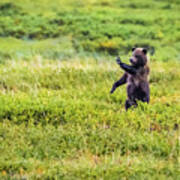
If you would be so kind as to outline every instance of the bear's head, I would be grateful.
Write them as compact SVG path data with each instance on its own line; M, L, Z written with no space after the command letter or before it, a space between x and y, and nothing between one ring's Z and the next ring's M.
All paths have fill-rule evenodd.
M143 48L132 48L132 55L130 59L131 64L136 67L142 67L146 65L148 60L147 55L147 49Z

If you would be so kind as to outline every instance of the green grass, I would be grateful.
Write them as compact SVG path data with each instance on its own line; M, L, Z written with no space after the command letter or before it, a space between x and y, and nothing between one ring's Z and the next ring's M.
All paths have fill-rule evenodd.
M180 0L165 1L161 0L151 0L146 2L141 0L128 1L106 0L89 0L85 1L77 0L60 1L40 0L33 1L29 0L1 0L0 5L0 146L0 179L90 179L171 179L176 180L180 179L179 161L180 137L179 125L180 121L180 42L179 26L180 18ZM150 77L151 100L149 105L140 103L138 108L126 112L124 108L126 97L126 87L122 86L111 96L109 92L113 84L123 73L115 62L114 56L119 54L126 63L130 55L130 49L135 45L149 47L151 53L155 48L155 54L150 57L151 72Z
M179 52L180 48L179 42L180 38L179 28L180 26L180 18L179 13L180 7L179 0L173 0L171 3L167 1L160 1L152 0L148 2L144 2L141 0L127 1L105 0L95 1L85 1L77 0L59 1L39 0L38 1L22 0L15 1L9 0L3 0L0 4L0 36L2 37L0 47L0 57L13 59L26 58L31 59L33 55L38 54L46 58L58 59L62 59L84 54L92 56L96 56L97 53L102 55L107 54L115 56L119 53L123 55L128 53L133 45L149 47L151 51L154 47L158 53L156 55L158 60L168 61L170 59L174 60L176 59L180 60ZM26 48L22 50L25 45Z
M0 169L2 174L2 178L6 176L13 179L24 178L58 178L71 179L100 178L107 179L111 178L115 179L124 178L132 179L157 178L163 178L178 179L179 173L178 164L179 142L178 144L179 132L175 125L180 123L180 95L179 90L180 78L180 66L179 62L172 62L167 63L157 62L151 63L152 70L151 75L151 101L150 105L140 104L139 108L126 112L124 109L124 103L126 98L125 87L120 88L112 95L108 94L112 84L122 73L114 62L104 60L100 61L96 61L92 59L72 60L60 62L56 61L45 61L38 58L28 62L23 61L15 62L10 61L0 67L0 87L1 91L0 100L0 140L1 148Z

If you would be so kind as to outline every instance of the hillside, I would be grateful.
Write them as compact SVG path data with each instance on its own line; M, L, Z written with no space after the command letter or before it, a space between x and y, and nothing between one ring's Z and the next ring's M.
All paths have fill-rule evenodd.
M179 166L180 110L180 30L180 1L156 0L145 1L141 0L128 1L106 0L89 0L85 1L77 0L58 1L42 0L1 0L0 5L0 155L0 179L116 179L173 179L178 180L180 176ZM150 77L151 101L149 105L140 103L138 108L126 112L124 106L126 95L125 86L119 87L113 95L108 94L112 85L123 73L116 64L115 57L120 54L124 62L128 62L132 46L143 46L149 48L150 63L151 71Z

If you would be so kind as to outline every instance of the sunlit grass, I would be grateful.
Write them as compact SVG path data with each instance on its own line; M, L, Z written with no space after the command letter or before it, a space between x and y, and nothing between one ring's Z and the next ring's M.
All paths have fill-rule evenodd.
M70 0L64 1L52 0L1 0L0 5L0 179L105 179L109 180L124 179L180 179L179 168L179 154L180 134L179 130L180 118L180 36L179 32L180 6L179 0L152 0L148 1L138 0L119 1L115 0ZM123 62L129 63L132 46L148 47L150 59L150 85L151 93L150 104L139 103L138 108L125 111L124 105L126 98L126 86L119 87L111 96L109 92L114 82L119 79L123 72L115 62L115 57L120 55Z
M1 155L0 164L2 177L21 178L19 177L34 178L61 177L82 178L101 177L108 178L131 177L141 178L145 175L149 179L152 172L154 178L161 177L171 177L176 180L178 176L178 169L177 165L179 148L178 144L179 132L176 125L180 123L179 79L180 73L180 66L179 62L171 62L167 63L151 61L151 101L149 105L140 104L138 108L127 112L124 109L124 104L126 97L125 86L120 88L111 96L109 92L114 81L118 79L122 72L113 60L102 60L98 61L93 59L77 59L66 61L61 61L43 60L40 56L36 56L30 61L10 61L5 64L0 66L0 81L1 85L0 92L0 115L1 119L0 130Z

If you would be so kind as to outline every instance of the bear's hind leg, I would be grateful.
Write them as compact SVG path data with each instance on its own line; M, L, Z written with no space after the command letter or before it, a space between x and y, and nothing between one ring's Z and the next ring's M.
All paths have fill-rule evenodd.
M127 99L125 103L125 106L126 112L131 106L136 107L137 105L137 103L128 99Z

